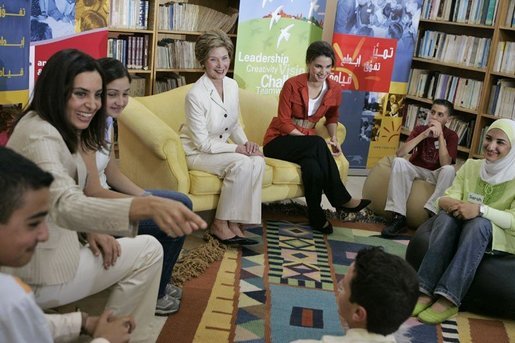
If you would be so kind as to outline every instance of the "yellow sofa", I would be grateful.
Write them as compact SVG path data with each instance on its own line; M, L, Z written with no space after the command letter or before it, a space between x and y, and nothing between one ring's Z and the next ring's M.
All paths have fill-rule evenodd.
M169 189L185 193L191 198L195 212L216 209L222 181L215 175L195 170L188 170L182 145L178 133L180 127L185 121L184 99L192 84L151 96L131 98L118 122L118 135L120 166L124 174L141 187L148 189ZM269 202L303 196L300 168L297 164L266 157L266 168L263 183L262 202ZM272 117L277 113L277 98L261 96L246 90L240 89L241 120L248 139L262 145L264 134ZM346 181L348 170L348 160L342 155L336 159L342 181ZM339 123L337 133L339 141L343 143L346 133L345 127ZM316 128L323 137L327 137L327 131L321 121Z

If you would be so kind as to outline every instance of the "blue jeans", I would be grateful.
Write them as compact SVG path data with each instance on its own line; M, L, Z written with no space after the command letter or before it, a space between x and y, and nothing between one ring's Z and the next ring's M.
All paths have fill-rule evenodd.
M172 238L162 231L152 219L140 221L138 234L146 234L155 237L161 244L163 248L163 264L158 294L158 298L164 297L166 286L170 281L172 274L173 268L179 256L181 250L184 243L185 237ZM179 192L164 190L147 190L155 196L166 198L181 202L190 209L192 209L192 201L184 194Z
M459 307L474 278L477 269L492 239L492 226L489 220L481 217L477 217L469 220L459 220L441 210L438 215L431 218L422 225L432 225L429 246L418 271L421 292L431 296L435 294L443 296Z

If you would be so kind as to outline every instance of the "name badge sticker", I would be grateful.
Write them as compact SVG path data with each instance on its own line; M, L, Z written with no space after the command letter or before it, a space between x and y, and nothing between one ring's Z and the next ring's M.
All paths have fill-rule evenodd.
M484 196L479 194L470 192L469 194L468 192L467 200L468 202L476 204L483 204L484 198Z
M437 139L434 143L435 148L438 149L439 149L439 142Z

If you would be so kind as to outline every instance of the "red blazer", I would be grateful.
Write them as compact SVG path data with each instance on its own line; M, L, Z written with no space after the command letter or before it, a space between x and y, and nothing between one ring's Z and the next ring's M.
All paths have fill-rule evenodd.
M328 88L320 105L315 114L310 117L307 116L309 102L307 80L308 82L308 74L306 73L292 77L285 82L282 88L279 99L278 112L277 116L273 118L265 134L263 144L265 145L278 136L288 135L294 128L307 135L316 135L316 128L304 128L294 124L291 119L292 117L307 120L316 123L324 116L326 117L326 124L337 123L339 116L338 110L341 100L341 87L337 82L327 78Z

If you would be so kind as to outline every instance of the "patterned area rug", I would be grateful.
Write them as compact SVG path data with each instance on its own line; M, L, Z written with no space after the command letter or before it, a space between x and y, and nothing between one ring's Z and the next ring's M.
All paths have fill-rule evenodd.
M339 324L334 290L336 281L344 275L360 249L367 246L383 246L386 251L404 257L408 240L383 240L377 232L346 227L335 227L335 233L324 238L320 233L313 233L308 226L282 221L267 221L265 226L246 229L249 236L264 243L239 250L228 249L221 264L207 305L194 335L194 342L222 341L239 342L289 342L294 339L307 338L319 339L323 335L343 335L344 331ZM496 343L515 342L515 322L498 320L461 312L458 316L438 326L423 325L411 317L396 334L397 342L444 343L449 342Z

